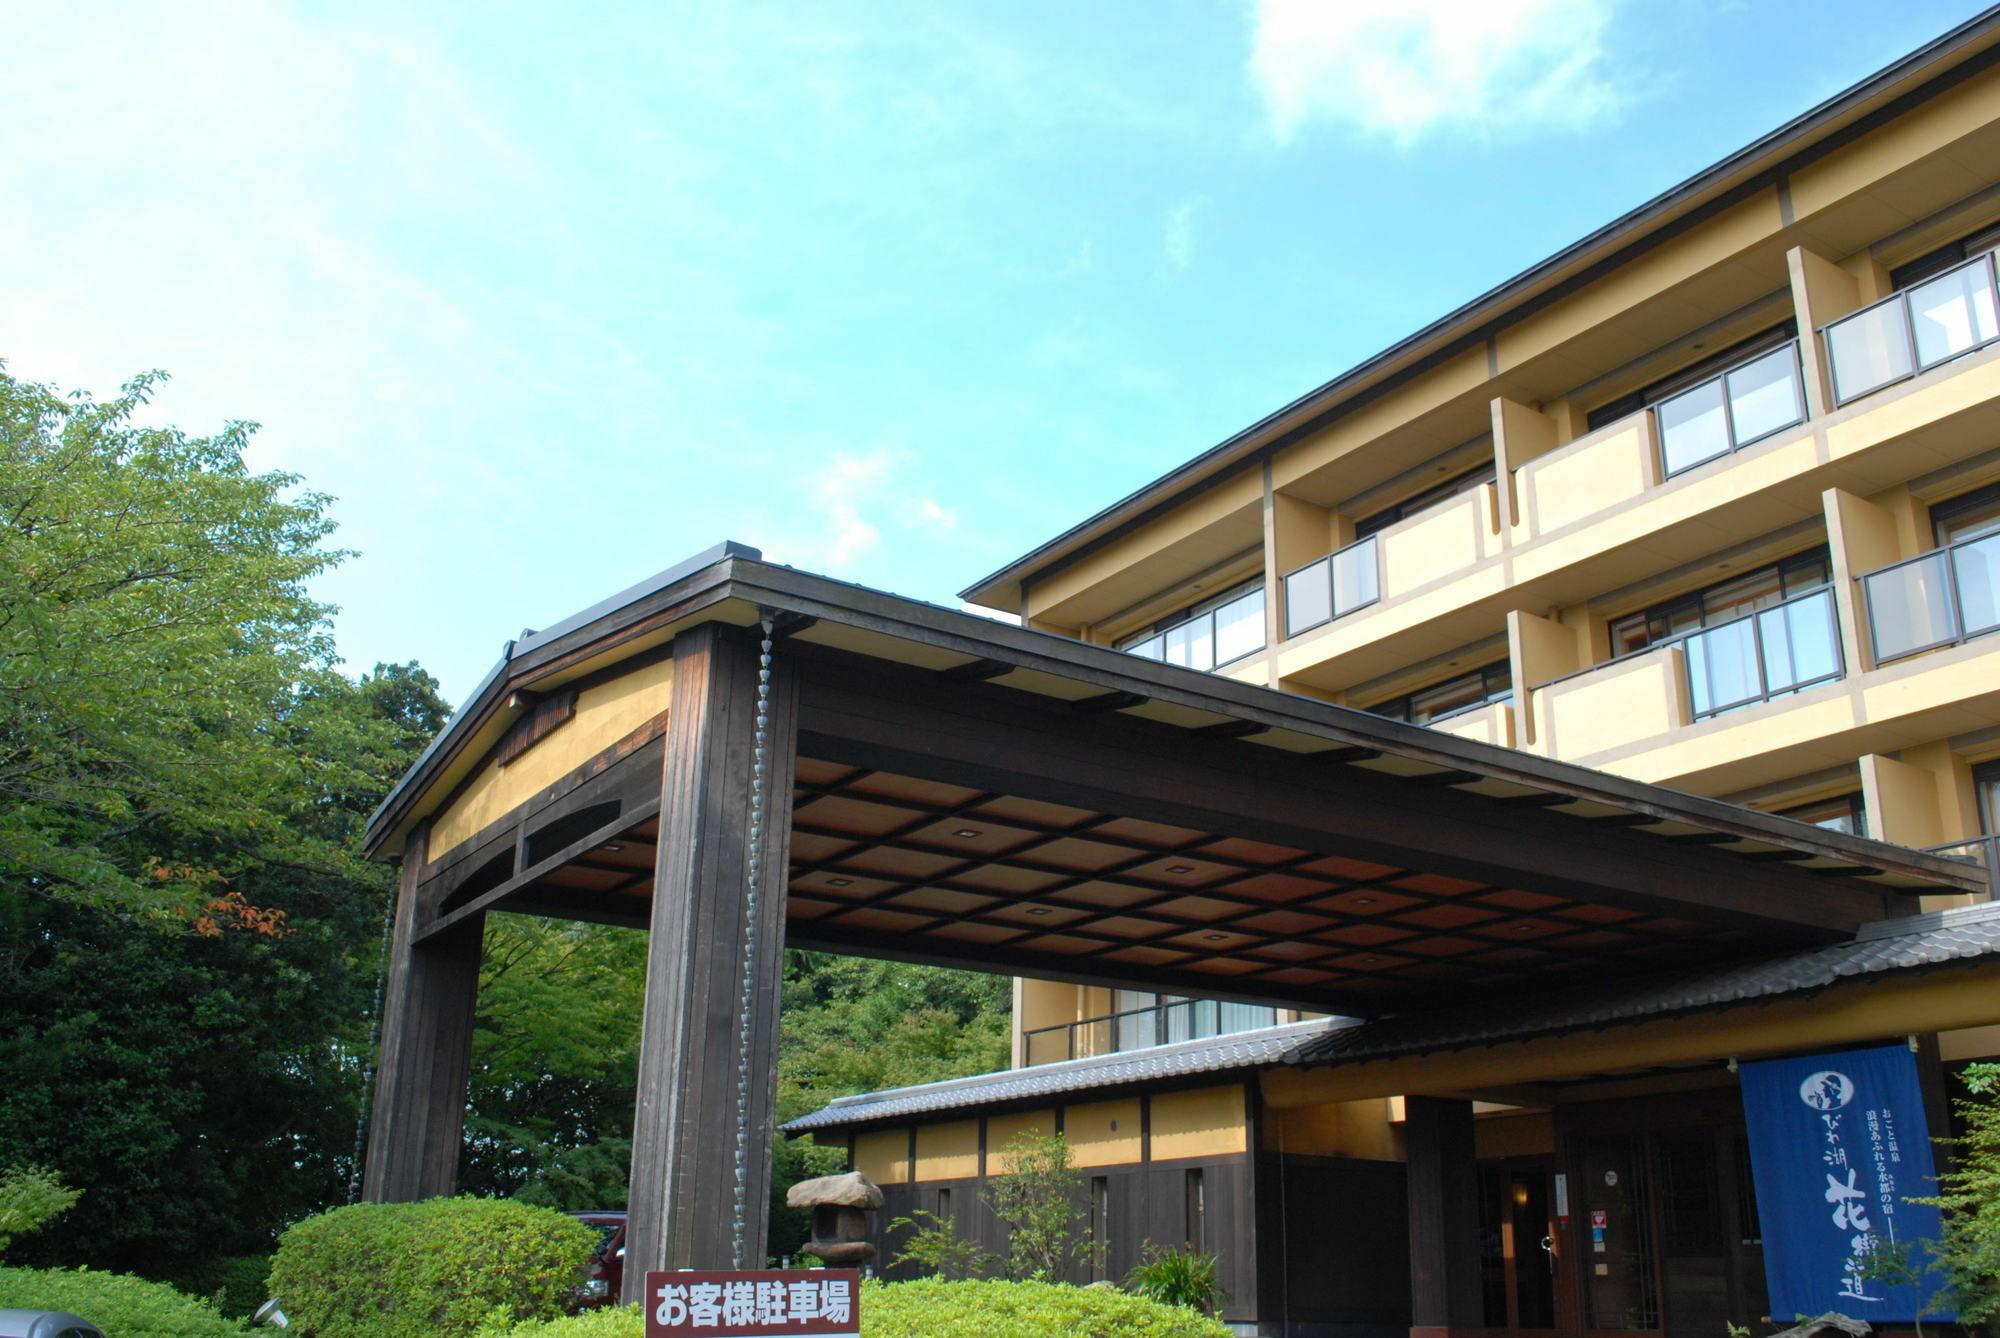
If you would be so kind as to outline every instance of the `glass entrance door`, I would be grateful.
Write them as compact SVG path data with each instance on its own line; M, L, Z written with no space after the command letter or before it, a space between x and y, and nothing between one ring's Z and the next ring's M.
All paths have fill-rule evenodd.
M1550 1206L1551 1173L1546 1161L1488 1164L1481 1167L1481 1220L1485 1321L1488 1328L1516 1330L1553 1330L1556 1325L1555 1253Z

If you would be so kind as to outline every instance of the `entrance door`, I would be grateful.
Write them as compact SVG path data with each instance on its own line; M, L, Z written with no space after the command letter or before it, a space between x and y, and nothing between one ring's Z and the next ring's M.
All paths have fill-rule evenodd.
M1551 1171L1546 1161L1490 1163L1481 1167L1481 1219L1485 1321L1488 1328L1518 1330L1553 1330L1556 1324L1554 1243L1550 1210Z

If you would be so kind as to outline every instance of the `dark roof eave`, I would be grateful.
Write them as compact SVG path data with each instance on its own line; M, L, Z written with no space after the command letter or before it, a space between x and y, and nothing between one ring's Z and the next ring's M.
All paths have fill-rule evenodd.
M1345 392L1361 389L1374 378L1453 335L1469 338L1477 324L1496 322L1514 304L1563 279L1566 272L1650 226L1670 221L1677 211L1755 177L1773 155L1809 147L1814 135L1839 128L1836 123L1875 99L1893 95L1898 86L1929 75L2000 27L2000 5L1996 5L1499 285L1289 403L962 590L960 599L1017 612L994 600L993 587L1024 586L1050 564L1136 512L1163 505L1266 444L1277 433L1318 413L1333 414Z

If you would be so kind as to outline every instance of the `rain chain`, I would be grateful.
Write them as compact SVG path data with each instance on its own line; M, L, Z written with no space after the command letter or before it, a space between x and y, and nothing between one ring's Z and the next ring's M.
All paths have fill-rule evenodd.
M734 1261L737 1269L748 1268L748 1212L753 1020L759 946L759 910L768 765L769 706L773 653L773 622L768 614L762 618L747 846L747 884L744 906L746 924L738 1019L737 1122L734 1155Z

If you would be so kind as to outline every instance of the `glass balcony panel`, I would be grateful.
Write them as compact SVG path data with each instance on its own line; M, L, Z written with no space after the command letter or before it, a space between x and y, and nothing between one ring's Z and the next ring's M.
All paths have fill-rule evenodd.
M1258 588L1213 611L1215 659L1218 664L1225 664L1262 648L1265 644L1265 600L1263 588Z
M2000 533L1949 549L1956 582L1960 635L1971 636L2000 627Z
M1831 592L1820 592L1757 615L1767 694L1775 695L1839 675L1841 668Z
M1157 1044L1159 1019L1157 1009L1150 1009L1120 1014L1114 1019L1116 1030L1116 1049L1120 1052Z
M1331 560L1332 578L1333 616L1338 616L1375 601L1380 597L1378 541L1371 537L1334 553Z
M1218 1034L1230 1034L1276 1025L1275 1007L1226 1002L1219 1005Z
M1727 454L1730 449L1729 431L1724 408L1723 383L1718 378L1657 404L1656 411L1660 430L1662 451L1668 474L1678 473Z
M1957 636L1946 569L1947 553L1940 553L1864 576L1863 581L1871 634L1877 661L1885 661L1954 640Z
M1157 661L1163 659L1165 642L1163 637L1157 635L1124 648L1126 653Z
M1926 368L1968 351L2000 335L2000 321L1996 321L1994 294L1989 263L1981 260L1909 289L1907 297L1919 368Z
M1795 343L1789 343L1730 372L1726 378L1734 445L1739 447L1801 422L1804 416Z
M1292 636L1307 628L1326 622L1333 617L1331 562L1328 558L1285 576L1286 636Z
M1205 671L1213 668L1215 664L1213 622L1205 616L1196 618L1170 628L1164 633L1165 649L1164 659L1168 663Z
M1693 713L1699 718L1760 699L1763 695L1754 618L1747 618L1690 636L1685 642Z
M1914 365L1902 302L1887 301L1828 326L1825 332L1836 401L1843 403L1913 374Z

